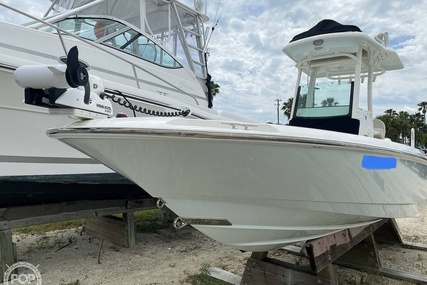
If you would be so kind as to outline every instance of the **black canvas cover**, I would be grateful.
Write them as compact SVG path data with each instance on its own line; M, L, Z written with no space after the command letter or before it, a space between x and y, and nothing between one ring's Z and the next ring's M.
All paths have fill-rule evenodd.
M342 117L320 118L301 118L295 117L290 120L289 125L294 126L326 130L327 130L358 135L360 126L360 121L347 116L340 116Z
M316 25L307 31L306 31L295 36L293 38L290 42L293 42L301 39L310 37L322 34L334 33L343 32L353 31L356 32L361 32L360 28L356 26L352 25L343 25L333 20L327 19L321 21Z

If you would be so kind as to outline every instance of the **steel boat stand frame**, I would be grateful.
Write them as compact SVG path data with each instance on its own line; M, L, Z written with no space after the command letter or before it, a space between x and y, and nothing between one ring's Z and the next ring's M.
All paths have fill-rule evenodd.
M346 229L324 237L308 241L301 247L289 246L282 248L289 253L308 259L310 267L303 266L282 261L267 256L269 252L253 252L247 262L242 278L225 271L215 268L210 269L212 277L237 284L243 285L288 284L339 285L334 271L333 264L358 270L362 270L386 277L408 281L412 284L427 284L427 276L383 267L379 256L378 243L396 244L406 248L427 251L427 245L408 242L403 239L395 219L382 219L373 224L356 228Z

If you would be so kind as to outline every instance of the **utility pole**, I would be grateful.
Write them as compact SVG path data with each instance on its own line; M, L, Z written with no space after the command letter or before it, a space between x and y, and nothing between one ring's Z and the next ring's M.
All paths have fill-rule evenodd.
M276 100L276 104L275 104L277 107L277 124L279 124L279 115L280 105L280 101L283 101L280 99L276 99L275 102Z

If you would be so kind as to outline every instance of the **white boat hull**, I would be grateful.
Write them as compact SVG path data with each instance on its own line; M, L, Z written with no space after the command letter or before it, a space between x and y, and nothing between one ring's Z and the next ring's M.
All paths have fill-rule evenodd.
M0 136L1 140L0 161L0 177L11 176L52 175L72 174L95 173L113 173L112 170L72 148L49 138L45 134L46 129L55 126L62 126L73 122L74 120L64 115L51 116L48 109L40 107L23 104L23 89L14 83L12 70L0 69L1 102L0 105Z
M392 218L414 216L427 198L427 159L419 151L396 143L370 138L332 132L285 126L256 125L211 121L172 119L155 119L138 118L132 119L96 120L78 123L66 128L50 130L49 135L55 137L101 162L139 185L154 197L161 197L173 211L184 219L224 220L232 225L194 225L198 230L223 243L245 251L266 251L299 241L326 235L342 229L371 223L381 218ZM394 168L379 166L375 169L367 169L362 162L366 156L395 159L396 163Z
M73 174L80 173L113 173L110 169L72 148L49 138L44 135L46 129L50 127L61 126L73 122L74 120L65 116L51 116L48 109L23 104L23 89L14 83L12 71L4 70L0 69L0 85L2 89L1 93L0 116L1 143L0 158L0 177L9 176L38 175Z

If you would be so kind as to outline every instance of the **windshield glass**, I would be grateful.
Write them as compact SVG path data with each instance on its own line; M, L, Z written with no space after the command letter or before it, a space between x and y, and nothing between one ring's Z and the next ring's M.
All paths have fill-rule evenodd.
M113 20L101 18L68 18L56 23L58 27L70 33L92 41L99 42L103 44L123 51L143 59L168 68L179 68L183 66L157 44L137 31L119 22Z
M112 20L104 19L80 18L74 18L70 19L66 19L57 23L60 28L72 34L77 35L86 39L95 41L107 36L119 30L128 29L126 26L118 22Z
M298 91L297 101L295 107L295 116L297 117L314 118L351 115L351 101L353 86L353 82L339 82L336 81L332 82L321 82L311 85L304 85L299 87Z

